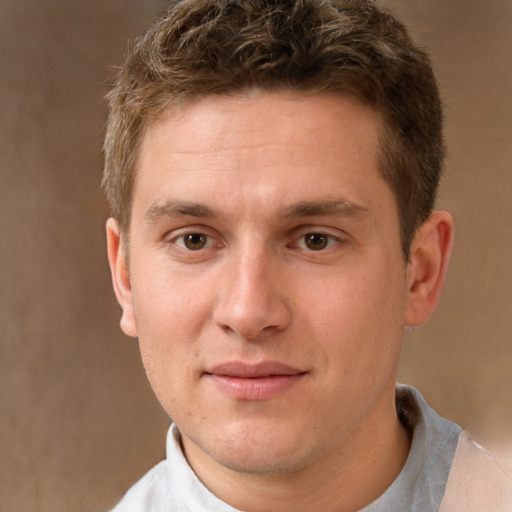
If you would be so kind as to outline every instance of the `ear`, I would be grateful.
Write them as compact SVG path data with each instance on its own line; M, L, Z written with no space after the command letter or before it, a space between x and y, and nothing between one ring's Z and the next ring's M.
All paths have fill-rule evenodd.
M436 211L418 229L411 245L410 260L407 269L408 293L405 320L405 324L412 327L420 325L428 320L437 305L445 277L453 243L453 219L447 212Z
M118 301L122 309L122 314L120 324L121 328L125 334L134 337L138 336L135 321L132 290L129 269L126 261L126 257L122 239L118 223L115 219L109 218L106 225L107 240L108 258L110 266L114 291Z

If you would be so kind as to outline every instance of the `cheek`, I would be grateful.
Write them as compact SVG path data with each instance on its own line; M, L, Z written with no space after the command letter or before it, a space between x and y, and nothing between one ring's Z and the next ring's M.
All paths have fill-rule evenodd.
M133 276L134 307L137 327L141 337L149 337L153 343L173 344L188 336L202 325L205 316L209 315L212 288L204 278L188 273L182 273L157 261L149 267L156 269L142 272L138 275Z
M133 283L135 320L137 325L141 355L148 378L155 392L165 409L170 415L169 404L179 401L179 397L187 392L193 387L197 372L198 358L201 351L200 334L211 311L206 287L198 288L189 279L167 278L160 272L157 278L149 274L135 278Z
M396 358L400 349L403 330L403 318L405 309L404 276L397 270L378 264L361 267L360 271L342 272L331 278L327 287L316 291L315 295L309 297L310 308L306 323L316 328L316 337L321 344L328 360L337 361L337 367L331 366L331 370L339 374L340 370L347 373L353 372L356 366L362 370L369 369L385 368L384 362L389 361L388 368Z

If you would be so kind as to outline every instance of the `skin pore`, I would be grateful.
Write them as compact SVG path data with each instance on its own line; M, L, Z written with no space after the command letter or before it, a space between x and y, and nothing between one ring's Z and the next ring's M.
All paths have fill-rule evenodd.
M109 255L117 297L123 308L122 329L129 335L138 337L145 369L156 395L181 432L185 456L200 479L216 496L238 509L249 511L354 511L377 499L398 475L407 457L410 441L396 415L394 399L395 380L404 326L418 325L428 319L437 302L451 245L452 219L444 212L435 212L419 230L411 246L411 261L403 261L396 201L378 171L379 132L383 129L378 113L346 97L329 93L303 97L292 92L268 93L255 91L239 97L205 97L154 121L143 138L138 163L130 230L129 269L116 220L107 222Z

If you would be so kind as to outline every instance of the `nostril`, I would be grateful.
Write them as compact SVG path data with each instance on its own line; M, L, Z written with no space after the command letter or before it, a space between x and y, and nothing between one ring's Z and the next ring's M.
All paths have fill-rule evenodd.
M290 314L285 293L281 293L282 281L276 279L277 268L272 267L271 253L263 252L254 255L253 243L244 253L235 252L229 263L229 269L224 267L223 282L219 284L219 294L213 310L213 319L215 323L226 334L235 334L242 339L251 342L260 340L262 332L268 335L271 331L285 328L290 320Z

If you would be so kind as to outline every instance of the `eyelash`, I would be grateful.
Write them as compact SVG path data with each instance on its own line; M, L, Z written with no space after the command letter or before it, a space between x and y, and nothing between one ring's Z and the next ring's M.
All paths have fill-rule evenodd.
M342 239L338 237L320 230L310 230L299 234L301 235L295 238L286 246L293 250L303 250L307 252L324 252L341 243ZM215 248L216 239L210 235L199 230L195 231L190 231L177 235L170 240L174 245L183 250L189 252L200 252L208 249ZM309 244L319 243L318 247L313 249ZM224 245L217 241L216 248L220 248ZM191 245L198 245L194 249Z
M175 244L178 247L186 251L194 252L198 252L204 249L211 248L212 244L215 242L215 238L199 230L197 231L191 231L178 235L171 239L171 242ZM191 237L197 237L205 239L204 242L205 245L194 249L187 246L187 237L191 240ZM219 241L217 244L218 248L222 247L223 243L222 245ZM196 242L201 244L201 239Z
M297 248L304 250L308 252L324 252L341 243L341 239L338 237L322 231L317 231L313 230L301 234L292 244L292 248ZM320 242L320 247L314 248L308 246L308 242L314 242L315 237L317 242ZM303 242L303 247L298 247L299 242ZM325 243L324 247L321 245Z

